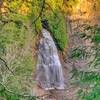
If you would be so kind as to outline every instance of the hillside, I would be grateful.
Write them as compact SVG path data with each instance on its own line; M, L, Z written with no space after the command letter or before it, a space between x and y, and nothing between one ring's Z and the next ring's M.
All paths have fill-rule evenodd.
M0 3L0 100L99 100L100 96L100 56L100 0L42 0L16 0L12 1L8 0L1 0ZM64 90L55 89L51 90L46 90L37 85L36 76L40 74L45 65L48 67L50 64L54 64L53 67L60 65L56 61L61 62L61 66L59 66L63 69L65 88ZM50 34L49 38L52 42L44 42L40 47L41 40L46 41L46 35L43 36L42 29L43 31L43 22L45 19L47 22L45 28ZM42 67L39 73L36 70L39 63L38 57L40 52L40 55L44 55L49 54L45 57L40 58L44 61L41 63ZM62 72L55 77L59 80L60 75ZM49 58L53 60L48 61ZM43 65L44 62L48 64ZM49 72L45 75L48 76ZM50 48L45 50L44 48ZM55 57L52 55L57 55ZM59 58L57 61L57 56Z

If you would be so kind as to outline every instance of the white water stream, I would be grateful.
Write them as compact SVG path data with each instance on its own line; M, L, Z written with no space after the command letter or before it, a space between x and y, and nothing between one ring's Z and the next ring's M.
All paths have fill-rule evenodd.
M43 37L41 38L39 46L38 60L37 65L37 77L36 79L38 83L43 89L47 90L56 89L54 88L59 89L64 89L64 79L63 74L62 67L58 54L56 46L53 40L51 35L50 34L46 29L42 29L42 33L41 31Z

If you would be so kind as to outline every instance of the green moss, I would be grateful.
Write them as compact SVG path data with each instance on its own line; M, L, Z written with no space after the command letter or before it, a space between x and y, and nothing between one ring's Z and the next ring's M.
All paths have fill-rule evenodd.
M100 34L95 34L93 38L93 41L96 43L100 43Z
M64 16L60 13L62 12L56 11L55 10L55 14L53 13L49 14L46 18L48 20L50 29L52 33L52 35L59 50L63 51L67 45L67 40L68 42L67 36L67 32L65 22Z

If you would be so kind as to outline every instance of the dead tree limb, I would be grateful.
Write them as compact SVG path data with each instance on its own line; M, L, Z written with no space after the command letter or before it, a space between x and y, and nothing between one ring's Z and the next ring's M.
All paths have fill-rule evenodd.
M14 75L13 71L9 68L6 61L0 57L0 59L4 64L7 69Z

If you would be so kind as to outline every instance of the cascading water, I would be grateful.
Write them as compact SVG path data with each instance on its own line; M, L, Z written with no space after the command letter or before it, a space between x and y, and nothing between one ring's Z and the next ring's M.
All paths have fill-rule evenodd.
M42 33L43 38L40 40L39 49L38 57L37 68L37 77L36 79L39 84L43 89L47 90L56 89L54 88L59 89L64 89L64 79L63 74L62 67L58 54L56 46L50 34L47 30L43 28L41 33Z

